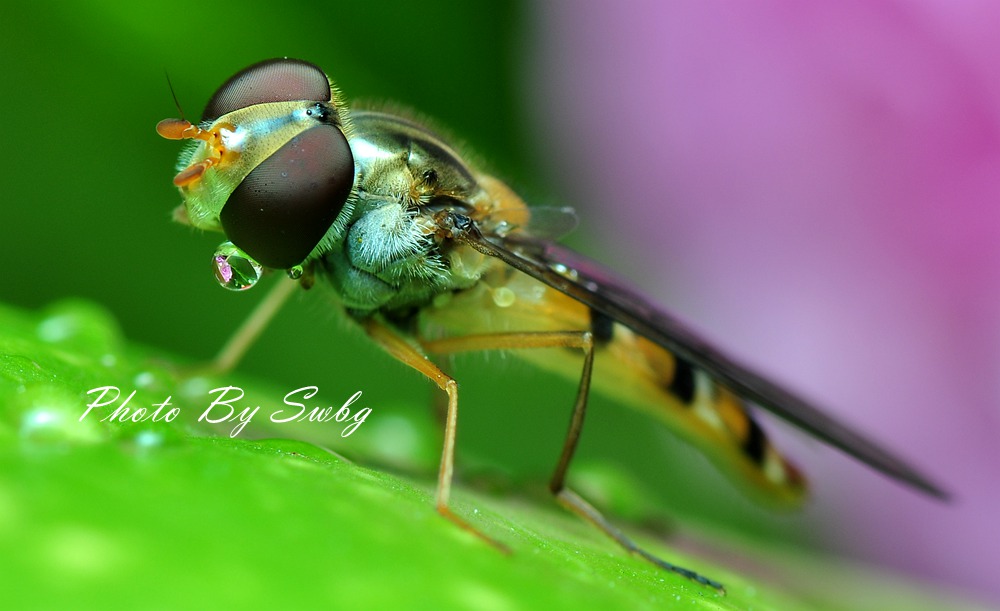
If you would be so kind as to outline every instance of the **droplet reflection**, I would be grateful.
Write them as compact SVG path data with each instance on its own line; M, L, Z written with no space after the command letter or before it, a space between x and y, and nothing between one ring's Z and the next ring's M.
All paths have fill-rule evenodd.
M216 278L220 285L229 290L242 291L253 287L261 278L263 271L262 266L231 242L225 242L219 246L213 257L213 269Z

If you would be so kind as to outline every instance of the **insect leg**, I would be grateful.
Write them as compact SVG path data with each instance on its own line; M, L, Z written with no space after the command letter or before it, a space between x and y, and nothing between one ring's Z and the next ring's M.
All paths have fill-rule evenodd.
M280 279L223 346L213 360L197 368L199 373L210 374L221 374L231 371L242 358L297 287L300 283L284 279Z
M370 318L362 323L366 332L371 338L396 359L416 370L431 380L441 389L447 393L448 400L441 462L439 470L436 498L436 509L443 516L462 528L478 537L504 553L511 552L508 547L483 533L453 512L448 505L454 469L454 454L457 425L458 392L456 381L446 374L414 346L392 329L376 319Z
M558 462L549 484L550 489L560 504L607 534L626 550L665 570L678 574L697 582L725 592L723 584L690 570L665 561L643 549L609 521L595 508L565 485L565 477L579 441L584 421L592 374L594 355L594 335L588 331L570 331L566 332L529 332L474 335L421 342L425 349L431 352L440 353L481 350L559 347L583 349L584 362L577 394L566 439Z

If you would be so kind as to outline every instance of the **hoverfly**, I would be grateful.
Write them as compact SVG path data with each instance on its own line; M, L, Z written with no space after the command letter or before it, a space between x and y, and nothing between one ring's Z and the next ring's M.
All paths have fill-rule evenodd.
M438 475L436 505L442 515L500 549L507 549L449 510L459 401L457 382L427 357L460 352L523 349L523 356L580 379L567 436L548 487L562 505L597 526L626 549L661 567L722 591L720 583L666 562L643 550L566 485L566 475L581 433L591 385L657 417L704 452L743 487L767 499L794 505L804 497L805 483L798 470L775 449L742 401L752 402L887 475L935 497L946 498L943 490L901 459L719 351L662 310L602 272L593 263L531 232L532 211L508 186L472 166L440 136L412 118L379 110L349 109L325 72L308 62L276 58L250 66L227 80L209 101L199 125L180 119L161 120L156 129L162 137L194 141L180 156L175 183L184 199L175 218L197 228L223 231L228 239L214 255L216 277L224 287L240 290L254 286L264 269L283 270L304 289L319 281L329 285L339 306L391 355L430 379L447 395L443 451ZM231 369L295 285L283 281L216 358L218 369Z

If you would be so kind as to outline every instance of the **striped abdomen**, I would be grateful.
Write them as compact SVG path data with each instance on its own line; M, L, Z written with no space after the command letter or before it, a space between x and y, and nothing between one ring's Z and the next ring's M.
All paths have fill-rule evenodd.
M511 269L498 268L477 286L453 296L449 301L427 309L423 316L423 333L427 336L506 332L591 330L597 343L591 389L650 414L667 425L671 430L699 448L737 484L761 501L791 506L802 501L806 484L799 471L774 448L767 436L740 399L713 381L706 373L677 358L663 348L571 298ZM579 379L582 355L576 349L527 349L514 351L516 355L572 379ZM572 397L567 397L567 410L572 404Z

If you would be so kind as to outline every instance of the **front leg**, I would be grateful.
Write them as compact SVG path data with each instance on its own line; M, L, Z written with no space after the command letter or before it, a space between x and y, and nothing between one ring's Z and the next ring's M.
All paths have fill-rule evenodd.
M454 470L454 454L457 426L458 392L456 381L445 373L396 331L375 318L369 318L362 322L363 327L368 335L396 359L416 370L432 381L442 390L446 392L448 399L442 455L439 471L436 498L436 509L443 516L467 531L472 533L502 552L509 553L509 548L479 530L450 510L449 500Z

